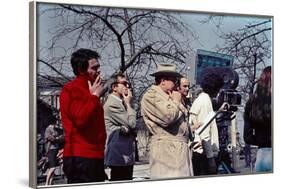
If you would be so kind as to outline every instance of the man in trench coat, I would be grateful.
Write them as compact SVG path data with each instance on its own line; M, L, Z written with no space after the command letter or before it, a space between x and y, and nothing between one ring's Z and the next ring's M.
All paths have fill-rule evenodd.
M175 86L177 78L182 77L176 70L176 66L172 64L158 64L156 72L151 75L155 77L155 84L150 87L144 95L141 102L141 112L146 125L152 135L150 147L150 178L165 178L182 177L193 176L193 171L190 152L188 145L188 129L186 119L187 109L181 104L181 94L175 90L177 86Z

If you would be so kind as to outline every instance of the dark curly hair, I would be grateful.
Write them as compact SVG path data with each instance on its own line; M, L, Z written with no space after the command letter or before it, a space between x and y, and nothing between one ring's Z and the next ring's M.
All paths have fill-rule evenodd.
M222 77L218 74L216 70L211 68L207 68L203 73L203 75L200 81L200 85L204 92L208 94L209 94L210 97L215 97L221 88L223 87L224 83Z
M95 51L93 51L89 49L85 49L81 48L73 53L71 57L71 64L73 71L75 75L79 75L81 73L85 73L87 71L89 63L88 62L89 60L94 59L99 59L100 57L100 55Z

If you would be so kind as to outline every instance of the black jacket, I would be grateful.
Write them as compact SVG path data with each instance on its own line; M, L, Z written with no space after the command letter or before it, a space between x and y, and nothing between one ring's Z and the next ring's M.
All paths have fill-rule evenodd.
M256 145L260 148L268 147L272 147L271 124L271 101L268 102L267 105L264 104L260 106L257 106L258 102L254 100L250 99L246 104L244 116L244 141L248 144ZM268 106L268 108L264 107Z
M249 122L250 121L245 120L244 125L244 139L245 143L258 146L260 148L268 147L272 147L271 134L271 126L269 123L267 127L259 127L253 128Z

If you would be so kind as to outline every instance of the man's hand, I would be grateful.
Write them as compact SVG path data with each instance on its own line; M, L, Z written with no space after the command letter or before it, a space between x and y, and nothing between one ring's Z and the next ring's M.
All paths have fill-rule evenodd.
M230 105L228 103L224 102L221 106L218 111L227 111L230 107Z
M179 103L181 103L181 94L179 92L175 91L170 92L169 90L169 96L175 101Z
M65 150L62 149L60 150L59 150L57 155L57 159L62 159L63 157L63 151Z
M130 89L128 89L128 93L126 96L124 93L122 94L124 102L126 105L126 106L130 106L131 104L132 97L132 93Z
M129 128L125 126L121 126L120 130L120 134L123 135L127 135L130 131L130 129Z
M103 87L101 83L101 78L99 74L92 85L90 81L88 81L89 90L91 95L96 95L94 96L100 97L102 90L103 92Z
M192 131L194 131L203 125L203 123L201 122L197 123L195 123L192 125L191 126Z
M49 135L47 138L47 140L51 142L55 141L55 136L53 135Z

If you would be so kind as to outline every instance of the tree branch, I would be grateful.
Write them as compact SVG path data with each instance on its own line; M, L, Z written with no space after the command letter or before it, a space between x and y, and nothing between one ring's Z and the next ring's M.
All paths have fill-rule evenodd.
M150 44L140 49L136 54L131 57L131 58L125 66L125 70L124 71L132 65L141 54L149 52L152 48L151 49L152 44Z
M41 62L46 65L54 71L59 75L61 76L68 81L72 80L71 79L63 74L59 71L53 66L47 62L41 59L37 59L37 61Z
M271 27L269 28L267 28L254 33L250 35L248 35L239 40L234 46L234 47L230 49L230 51L234 48L235 48L245 40L249 38L257 35L266 31L268 31L272 29Z
M259 23L251 25L246 25L247 30L248 29L251 28L265 24L269 22L271 22L271 20L269 20Z
M121 56L120 55L121 61L121 70L122 72L125 68L125 50L124 45L122 39L122 37L114 27L113 25L108 22L108 20L97 14L93 12L84 10L84 9L79 10L74 8L71 6L69 6L61 4L60 6L66 9L74 12L78 14L88 14L94 16L98 18L114 33L117 38L119 46L120 46Z

